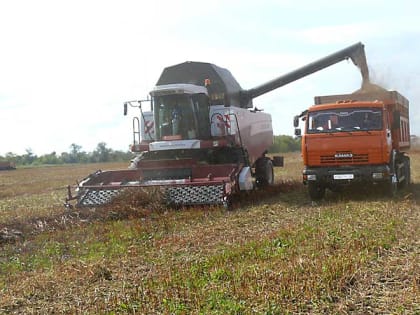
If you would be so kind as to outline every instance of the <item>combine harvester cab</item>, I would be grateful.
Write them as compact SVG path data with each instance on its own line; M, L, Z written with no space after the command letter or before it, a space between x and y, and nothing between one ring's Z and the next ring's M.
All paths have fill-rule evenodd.
M76 200L76 206L87 206L92 207L108 203L124 190L154 188L161 190L167 203L178 205L220 204L228 206L233 195L239 192L265 187L274 183L274 175L273 166L284 166L282 157L268 158L266 154L273 141L273 135L271 115L253 107L252 99L350 57L357 64L356 58L363 49L363 45L358 43L334 54L249 90L243 90L229 71L209 63L195 62L187 62L165 68L155 87L150 93L151 98L145 101L132 101L124 103L124 113L127 114L128 107L138 107L140 111L139 117L133 117L133 143L130 150L136 154L128 170L97 171L81 181L75 189L76 194L72 194L72 187L68 188L67 206L71 200ZM144 103L150 103L148 110L143 111Z

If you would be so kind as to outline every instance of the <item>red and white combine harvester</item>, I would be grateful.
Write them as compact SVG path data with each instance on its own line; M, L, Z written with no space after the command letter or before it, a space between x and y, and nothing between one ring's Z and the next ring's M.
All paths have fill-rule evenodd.
M266 154L273 141L273 135L271 115L253 107L252 99L350 57L354 63L360 67L365 60L363 45L358 43L266 83L249 90L243 90L229 71L209 63L187 62L165 68L152 91L147 101L132 101L124 103L125 115L129 106L140 108L140 116L133 119L133 143L130 150L138 155L133 159L129 168L121 170L98 171L84 179L75 187L70 187L66 204L75 199L77 206L96 206L108 203L121 192L128 189L141 189L145 187L158 187L162 190L166 203L179 205L218 204L229 205L232 196L240 191L252 190L256 187L262 188L274 182L273 166L282 166L282 157L268 158ZM142 108L143 102L150 102L150 111L145 112ZM77 194L72 194L74 188Z

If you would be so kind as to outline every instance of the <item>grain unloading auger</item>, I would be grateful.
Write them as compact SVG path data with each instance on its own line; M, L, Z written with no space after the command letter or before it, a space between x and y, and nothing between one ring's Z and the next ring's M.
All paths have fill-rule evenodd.
M214 204L229 204L231 196L243 190L251 190L257 187L261 188L274 183L273 166L282 166L282 157L268 158L266 154L273 141L273 134L271 116L253 107L252 99L348 58L361 68L363 79L368 77L364 49L362 43L358 43L282 76L249 90L243 90L229 71L209 63L187 62L165 68L155 87L150 93L151 98L146 101L133 101L124 103L125 115L129 106L140 108L140 116L133 119L133 143L130 150L138 154L132 161L129 169L121 170L97 171L77 184L74 197L70 186L66 203L76 199L76 206L96 206L108 203L124 190L154 187L162 190L164 198L167 203L179 205ZM150 111L144 112L141 105L145 102L150 102Z

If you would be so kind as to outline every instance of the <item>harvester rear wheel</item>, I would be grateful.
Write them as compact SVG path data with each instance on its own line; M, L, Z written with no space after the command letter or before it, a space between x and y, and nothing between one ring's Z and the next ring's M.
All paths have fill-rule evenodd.
M275 184L274 183L274 173L272 161L269 158L265 157L260 159L256 162L255 177L256 175L256 186L260 188Z

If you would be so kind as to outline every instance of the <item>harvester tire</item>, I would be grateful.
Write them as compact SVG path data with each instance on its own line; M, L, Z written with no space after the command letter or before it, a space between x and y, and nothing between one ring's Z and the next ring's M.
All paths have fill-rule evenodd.
M274 173L272 161L269 158L265 157L263 158L262 158L256 162L256 171L255 169L256 177L256 185L258 188L262 188L274 184Z

